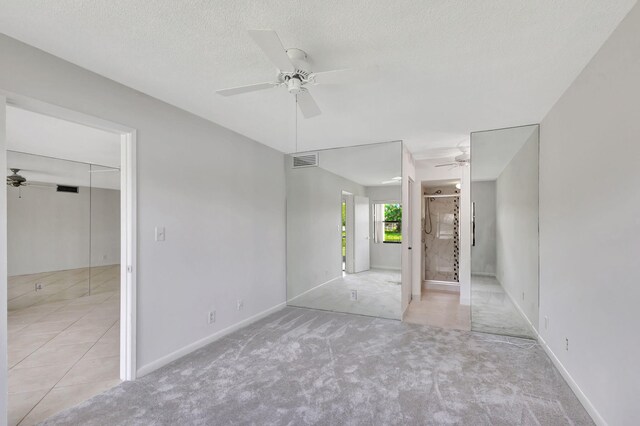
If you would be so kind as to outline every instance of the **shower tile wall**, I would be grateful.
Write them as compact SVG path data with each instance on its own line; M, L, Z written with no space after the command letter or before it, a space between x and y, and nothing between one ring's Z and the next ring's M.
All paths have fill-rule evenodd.
M449 198L429 198L428 205L431 218L431 232L427 233L429 229L429 219L425 216L425 225L423 229L423 235L425 259L425 279L441 281L458 282L459 266L459 197ZM459 192L454 186L449 187L430 187L425 190L425 194L433 194L439 190L443 194L454 194ZM427 207L425 203L425 215Z

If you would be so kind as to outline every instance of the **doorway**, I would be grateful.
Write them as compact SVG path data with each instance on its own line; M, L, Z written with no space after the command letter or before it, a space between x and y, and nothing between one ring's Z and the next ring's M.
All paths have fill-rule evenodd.
M460 210L461 180L453 179L437 181L421 181L420 197L422 205L421 214L420 247L421 290L419 298L412 300L405 317L406 322L463 330L470 330L470 308L461 303L460 284Z
M134 177L135 131L106 121L12 94L5 98L0 96L1 143L1 156L9 178L5 187L3 213L8 220L8 232L1 242L7 249L7 270L2 272L3 291L7 292L8 336L9 419L12 424L36 422L86 399L124 380L135 379L135 278L133 274L135 262L135 186ZM92 164L91 154L105 154L87 135L99 135L114 142L115 148L109 164ZM62 140L71 141L74 134L87 143L74 146L51 142L58 135ZM73 154L58 155L50 150L68 148ZM37 131L46 131L46 139Z

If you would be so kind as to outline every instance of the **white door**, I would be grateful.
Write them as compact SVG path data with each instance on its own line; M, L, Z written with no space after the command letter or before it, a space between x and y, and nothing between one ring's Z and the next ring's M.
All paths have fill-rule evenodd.
M370 222L369 199L366 197L354 196L354 273L370 270L370 242L369 238L370 226Z

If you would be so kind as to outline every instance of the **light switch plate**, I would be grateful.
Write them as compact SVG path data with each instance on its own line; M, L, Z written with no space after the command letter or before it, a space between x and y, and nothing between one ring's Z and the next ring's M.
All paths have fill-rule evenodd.
M165 228L163 227L156 227L155 230L155 241L165 241Z

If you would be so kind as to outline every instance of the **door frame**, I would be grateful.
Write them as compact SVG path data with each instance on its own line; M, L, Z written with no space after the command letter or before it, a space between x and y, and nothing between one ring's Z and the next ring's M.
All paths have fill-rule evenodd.
M408 191L407 206L402 205L403 211L406 206L407 210L407 224L403 223L402 226L407 226L407 234L408 265L410 286L411 290L409 296L409 304L413 299L413 225L413 218L414 214L413 209L413 193L415 182L411 177L408 177Z
M354 255L354 243L353 239L354 221L353 193L343 190L341 192L341 205L343 200L345 200L346 204L345 232L346 236L345 259L345 268L344 272L350 274L354 272L354 266L355 262Z
M0 101L3 105L0 111L6 120L6 105L42 114L106 131L120 135L121 165L120 163L121 177L120 193L121 199L121 248L120 271L121 298L120 303L120 379L124 381L136 380L136 347L137 339L136 330L137 282L136 278L137 264L137 193L136 170L136 129L123 125L14 93L0 90ZM4 272L0 278L0 288L6 295L7 287L7 276ZM6 145L0 147L0 164L6 164ZM6 224L6 206L0 213L0 222ZM2 261L6 265L6 249ZM6 234L3 243L6 248ZM6 187L3 193L6 200ZM8 309L4 306L4 313ZM0 140L5 139L3 134ZM6 325L4 332L6 337Z

